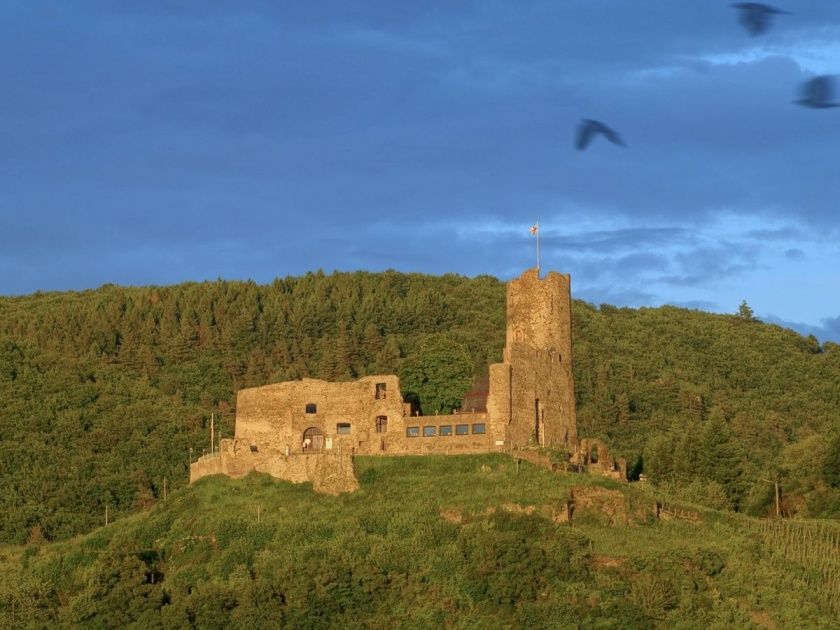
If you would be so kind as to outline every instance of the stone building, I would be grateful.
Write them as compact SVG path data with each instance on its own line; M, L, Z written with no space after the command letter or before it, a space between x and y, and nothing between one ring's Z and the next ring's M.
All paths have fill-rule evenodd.
M463 412L440 416L412 416L411 406L403 402L398 378L393 375L367 376L353 382L328 382L311 378L239 390L237 400L234 438L221 440L218 454L203 457L191 465L191 481L212 473L240 477L254 470L297 482L312 481L317 491L336 492L356 488L352 455L398 455L440 453L447 454L504 451L531 446L548 446L573 452L577 444L574 386L572 370L570 276L551 272L541 279L537 269L531 269L507 284L507 326L503 362L489 365L489 379L470 393Z

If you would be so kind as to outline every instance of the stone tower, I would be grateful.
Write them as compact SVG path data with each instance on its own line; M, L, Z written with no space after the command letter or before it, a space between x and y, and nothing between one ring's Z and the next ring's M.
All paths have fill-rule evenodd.
M507 423L504 438L508 445L515 448L531 445L550 446L572 452L577 442L574 385L572 366L570 276L553 272L541 279L537 269L531 269L507 284L507 327L503 363L490 366L491 389L495 393L488 400L488 412L506 416Z

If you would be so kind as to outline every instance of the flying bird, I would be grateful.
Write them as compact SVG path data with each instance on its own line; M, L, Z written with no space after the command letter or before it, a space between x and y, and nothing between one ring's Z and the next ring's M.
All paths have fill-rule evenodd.
M730 5L739 11L739 21L750 34L752 36L760 35L768 30L773 15L790 15L790 13L765 4L753 2L741 2Z
M627 146L618 134L612 129L606 125L598 121L590 119L582 119L577 129L576 146L577 150L584 150L596 135L601 134L611 142L615 144L623 147Z
M834 82L832 77L828 75L822 75L813 78L803 83L801 87L802 98L793 102L806 107L820 109L832 108L840 106L840 103L832 102L834 91Z

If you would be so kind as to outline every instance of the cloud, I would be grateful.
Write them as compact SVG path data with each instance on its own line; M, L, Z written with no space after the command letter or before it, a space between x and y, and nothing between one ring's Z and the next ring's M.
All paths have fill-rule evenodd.
M434 1L415 6L378 0L329 6L302 2L193 5L181 2L117 4L92 0L78 5L17 3L0 20L0 68L5 78L0 120L6 154L0 180L0 241L7 264L0 270L0 292L132 281L163 283L194 277L270 277L314 269L383 268L512 276L535 261L534 243L523 229L540 218L543 266L573 272L576 287L597 301L639 304L735 304L744 296L790 318L818 322L818 314L840 310L836 296L797 305L802 315L778 307L780 276L795 285L840 266L840 253L826 245L840 234L833 112L809 111L790 104L801 81L835 61L840 4L804 0L762 40L746 37L729 6L654 0L646 3L538 0L508 3ZM581 117L603 118L631 144L627 150L598 142L582 153L573 147L574 128Z

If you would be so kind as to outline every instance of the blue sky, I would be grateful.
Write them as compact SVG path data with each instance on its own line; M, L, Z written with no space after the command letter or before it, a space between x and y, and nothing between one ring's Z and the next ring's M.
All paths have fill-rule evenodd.
M840 74L840 3L808 0L773 3L794 13L778 17L767 35L749 37L726 2L676 2L672 0L432 1L257 2L1 0L0 22L0 294L95 287L101 284L162 284L215 278L269 280L317 269L412 271L512 277L535 262L531 223L540 221L543 267L572 273L574 295L592 302L634 306L670 303L719 312L735 312L744 298L762 318L840 342L840 110L811 110L792 105L801 82L816 74ZM584 153L573 149L574 128L582 117L603 120L620 132L630 148L623 149L598 139Z

